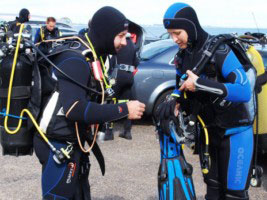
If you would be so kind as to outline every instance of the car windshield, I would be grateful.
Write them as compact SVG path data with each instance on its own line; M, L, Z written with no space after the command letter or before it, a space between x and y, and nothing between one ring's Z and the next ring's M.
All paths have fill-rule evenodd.
M141 60L148 60L160 54L169 48L175 45L175 43L171 40L160 40L162 41L153 42L148 44L143 47L140 57L141 57Z

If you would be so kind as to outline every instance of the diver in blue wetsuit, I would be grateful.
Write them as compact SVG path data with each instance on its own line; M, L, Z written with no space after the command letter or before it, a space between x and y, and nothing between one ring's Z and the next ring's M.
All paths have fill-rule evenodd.
M248 108L244 104L250 100L252 94L250 84L242 65L229 47L225 44L221 45L212 57L209 63L199 77L191 71L197 64L203 54L203 50L212 36L205 32L200 25L196 14L193 8L186 4L182 3L176 3L169 7L164 16L164 25L174 41L179 46L180 50L175 56L176 72L176 88L170 98L161 104L158 108L158 117L164 132L170 134L169 125L169 121L178 111L178 107L187 113L192 113L193 103L196 99L200 103L199 114L203 119L209 131L209 139L210 141L209 150L211 162L209 172L203 175L204 181L207 185L207 192L205 198L209 200L223 199L228 200L249 200L248 191L253 151L253 130ZM187 74L188 78L183 82L180 81L183 74ZM185 92L188 99L183 98Z

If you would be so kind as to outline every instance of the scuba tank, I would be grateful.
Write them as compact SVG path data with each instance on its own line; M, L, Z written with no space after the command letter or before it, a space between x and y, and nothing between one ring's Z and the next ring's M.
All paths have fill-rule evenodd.
M6 110L8 91L11 70L13 62L14 56L12 55L7 55L2 61L0 68L0 109L1 113L0 124L0 130L1 142L3 150L3 155L30 155L33 153L32 140L32 135L29 131L27 127L27 118L22 117L22 124L21 128L18 133L13 135L9 134L5 131L4 124L4 119L6 115ZM27 107L31 96L32 69L31 63L25 55L21 54L18 58L15 71L12 90L11 101L9 118L8 123L8 127L13 130L17 125L20 117L19 116L22 110Z
M25 44L24 40L30 38L29 34L23 34L22 44L18 48L14 48L18 39L13 33L9 33L9 41L1 43L1 53L2 51L0 66L0 140L2 147L2 155L12 155L16 156L25 155L32 155L33 151L33 144L32 140L33 136L29 130L28 121L26 117L20 115L22 110L28 107L31 96L33 71L33 67L31 59L32 56L30 48ZM18 125L20 120L22 119L20 129L14 134L9 133L16 129ZM16 63L13 74L12 76L12 72L14 57L16 57ZM13 78L12 85L10 95L9 90L10 83ZM23 26L20 28L23 29ZM8 103L9 97L10 99Z

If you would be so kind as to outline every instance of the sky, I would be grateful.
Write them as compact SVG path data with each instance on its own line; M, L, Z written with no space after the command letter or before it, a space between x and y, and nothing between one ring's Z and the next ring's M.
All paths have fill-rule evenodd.
M88 21L98 9L104 6L113 6L122 12L126 17L135 22L143 25L162 24L162 19L165 12L170 5L176 2L181 2L181 1L169 0L1 0L0 14L5 13L17 14L21 8L29 8L31 15L52 16L57 18L68 17L75 23L81 23L86 24ZM267 28L267 0L187 0L182 1L187 3L195 9L198 15L200 22L203 26L209 26L243 28Z

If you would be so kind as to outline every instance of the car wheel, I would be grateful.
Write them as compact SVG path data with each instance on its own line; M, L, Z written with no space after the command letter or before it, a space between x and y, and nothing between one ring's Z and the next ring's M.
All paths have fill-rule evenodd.
M155 105L154 103L153 113L152 114L154 118L156 115L156 110L160 103L161 104L166 98L166 96L170 95L172 93L173 89L169 90L168 90L162 93L157 99Z

